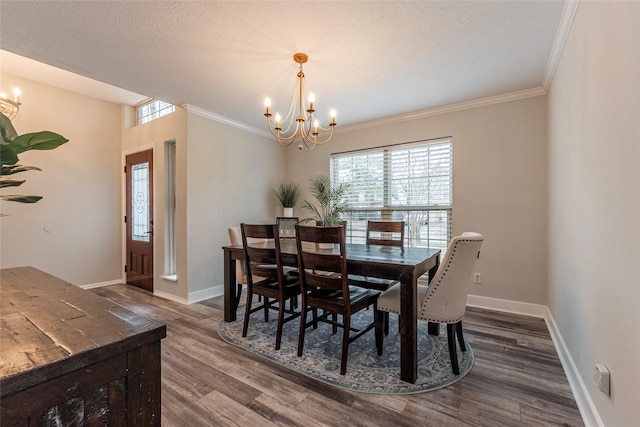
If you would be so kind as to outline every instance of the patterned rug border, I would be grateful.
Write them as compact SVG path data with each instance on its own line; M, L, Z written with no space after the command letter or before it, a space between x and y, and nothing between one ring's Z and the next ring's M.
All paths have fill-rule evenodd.
M332 335L330 325L320 323L317 330L309 329L305 337L305 345L302 358L297 356L298 318L284 325L280 351L275 351L275 313L270 314L270 321L265 323L262 318L262 313L255 313L250 321L247 338L241 336L244 313L240 308L236 322L225 322L221 319L218 325L218 333L225 342L250 352L286 368L327 384L354 392L374 394L412 394L436 390L450 385L462 379L472 368L474 361L473 349L465 340L466 352L458 351L460 375L454 375L451 370L445 328L441 326L440 336L434 337L427 334L427 322L418 321L418 377L414 385L400 380L399 359L399 338L397 332L397 316L390 316L390 334L385 337L383 356L379 357L375 349L373 329L350 345L346 376L339 375L340 357L339 346L341 342L342 332ZM366 311L354 316L354 324L364 321Z

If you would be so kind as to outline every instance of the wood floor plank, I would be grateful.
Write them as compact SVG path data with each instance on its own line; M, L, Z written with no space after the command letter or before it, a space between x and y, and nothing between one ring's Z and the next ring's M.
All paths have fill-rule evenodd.
M136 312L167 324L167 338L162 341L162 414L164 426L188 427L211 426L388 426L548 426L557 425L580 426L584 425L544 320L536 318L469 307L463 323L465 337L472 347L475 357L475 363L469 374L449 387L424 393L392 396L356 393L333 387L295 372L224 342L216 332L223 313L223 298L218 297L195 304L185 305L154 296L148 292L124 285L112 285L91 290Z
M522 404L521 407L521 421L524 425L545 427L558 426L578 426L582 425L582 420L566 415L572 415L565 413L556 413L541 409L536 407Z
M276 425L286 427L319 427L326 426L325 423L312 419L297 411L296 407L299 402L294 405L267 394L263 394L248 405L251 410L265 418Z

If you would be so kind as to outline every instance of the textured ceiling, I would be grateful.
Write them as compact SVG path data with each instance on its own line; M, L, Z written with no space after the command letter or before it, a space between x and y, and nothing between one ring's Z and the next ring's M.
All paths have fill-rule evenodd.
M316 111L326 125L330 108L336 108L338 125L349 125L543 86L562 16L565 1L421 1L308 2L184 1L2 1L0 8L0 49L149 97L157 98L176 104L188 104L260 129L264 126L263 101L267 94L272 100L272 110L287 113L298 69L291 56L298 51L309 54L309 62L304 65L308 90L316 94Z

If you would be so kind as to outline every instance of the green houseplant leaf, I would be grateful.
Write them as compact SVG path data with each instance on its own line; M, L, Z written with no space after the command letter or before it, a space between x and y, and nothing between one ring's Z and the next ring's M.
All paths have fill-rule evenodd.
M0 144L4 144L8 143L18 136L16 131L9 118L0 112Z
M4 176L5 175L9 175L25 171L34 170L41 171L41 169L37 167L33 166L29 166L14 164L8 165L2 164L1 168L0 175Z
M0 147L0 164L2 164L2 175L5 175L4 171L5 167L4 165L13 165L18 162L18 157L16 153L12 148L5 144L1 144Z
M42 196L32 196L12 195L0 195L0 200L11 201L25 203L34 203L42 199Z
M42 132L24 134L16 137L9 143L9 147L13 149L18 154L28 150L49 150L54 149L68 141L67 139L56 133L48 131L40 131Z
M12 187L19 186L27 180L14 179L6 178L0 178L0 188L8 187Z

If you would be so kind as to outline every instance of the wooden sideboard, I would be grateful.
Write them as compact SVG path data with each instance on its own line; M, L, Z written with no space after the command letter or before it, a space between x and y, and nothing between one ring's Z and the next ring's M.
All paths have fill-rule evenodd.
M0 269L0 403L1 411L0 424L4 427L19 425L74 425L145 426L160 425L161 411L161 363L160 342L166 335L166 325L136 314L113 302L31 267Z

